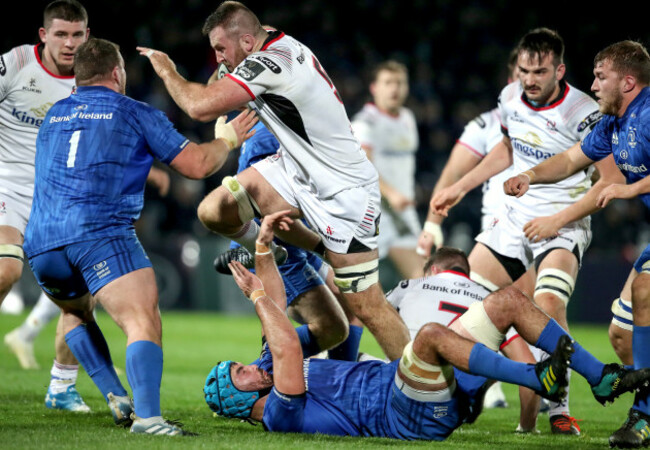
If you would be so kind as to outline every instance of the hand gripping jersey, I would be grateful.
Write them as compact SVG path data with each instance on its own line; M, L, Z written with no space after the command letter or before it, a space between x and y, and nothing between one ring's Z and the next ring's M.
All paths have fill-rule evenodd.
M503 138L499 116L499 110L496 108L492 110L483 113L467 123L462 134L457 142L462 145L482 160ZM506 198L503 188L503 183L512 176L512 166L495 175L483 184L482 191L483 192L481 213L482 215L482 225L481 229L485 229L490 222L497 216L498 211L504 203Z
M344 106L336 89L314 54L306 46L281 32L272 32L260 51L249 55L228 77L242 86L249 94L252 100L249 105L256 110L261 120L276 137L281 145L280 151L288 174L294 182L321 199L330 197L344 189L367 185L377 181L377 172L365 155L353 133Z
M47 112L54 103L70 95L74 86L74 77L57 76L49 72L42 63L39 53L40 44L35 46L31 45L22 45L0 56L0 189L7 190L29 197L33 196L34 182L34 162L36 147L36 137Z
M626 178L628 183L634 183L646 177L650 172L650 88L646 87L641 92L630 104L621 118L615 116L607 115L599 122L592 133L583 140L581 147L586 156L593 160L598 161L612 154L618 167ZM646 207L650 209L650 194L646 193L639 196Z
M104 87L78 87L77 93L56 103L46 115L37 140L35 187L31 216L25 232L25 251L29 257L68 244L102 237L129 236L134 234L133 224L143 208L145 183L154 158L168 164L179 154L189 141L177 131L162 112Z
M386 295L387 300L396 308L406 324L412 340L423 325L432 322L448 326L467 310L472 303L483 300L490 292L461 273L453 271L446 271L435 275L412 280L404 280Z
M568 149L586 136L601 117L597 103L587 95L561 80L561 91L559 96L548 105L539 107L535 106L526 98L521 84L518 80L504 88L499 98L499 107L503 131L510 138L513 149L513 173L520 173L530 169L545 160ZM581 171L557 183L532 185L524 196L517 198L510 196L506 200L509 205L523 214L532 217L546 216L551 215L578 201L591 186L591 177L593 167L585 171Z
M362 145L372 148L372 161L382 179L399 191L403 195L411 199L415 199L415 153L419 144L417 125L413 113L407 108L402 107L396 117L380 110L374 103L368 103L353 117L352 126L354 133Z

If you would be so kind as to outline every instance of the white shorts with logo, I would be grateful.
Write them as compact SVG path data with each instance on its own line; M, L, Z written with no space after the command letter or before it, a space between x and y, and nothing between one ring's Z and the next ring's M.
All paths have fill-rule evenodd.
M379 188L378 181L364 186L346 189L328 198L319 198L304 186L297 183L290 177L285 169L282 158L278 153L254 164L253 166L290 205L300 210L312 229L320 235L326 248L334 253L347 254L353 239L370 250L377 249L377 220L381 212Z
M568 224L559 230L558 236L535 243L528 240L523 231L524 225L534 218L518 212L510 206L507 205L501 212L500 216L493 220L492 224L476 237L476 241L485 245L499 254L520 260L528 270L536 257L552 249L562 248L573 252L576 248L581 263L584 254L591 241L590 221L588 217Z
M397 212L393 210L387 205L385 201L382 201L382 214L379 226L378 246L380 259L386 258L391 248L408 248L415 249L421 229L421 227L417 213L414 207L409 207L402 211Z
M23 236L30 213L33 197L18 194L0 185L0 226L10 226L17 229Z

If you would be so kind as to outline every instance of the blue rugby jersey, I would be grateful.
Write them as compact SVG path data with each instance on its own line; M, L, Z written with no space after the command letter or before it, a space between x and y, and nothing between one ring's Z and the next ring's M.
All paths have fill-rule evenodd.
M133 225L138 218L143 207L145 182L155 157L167 165L185 148L189 141L178 132L163 113L150 106L101 86L78 87L76 94L58 102L50 109L38 134L35 167L35 190L30 219L25 232L25 250L29 257L67 244L102 237L123 236L135 233Z
M586 156L593 160L598 161L613 153L615 162L627 180L628 184L641 180L647 176L650 170L650 87L646 87L641 92L628 106L624 115L620 118L610 115L604 115L602 119L584 140L581 145L582 150ZM650 192L639 196L646 207L650 209Z

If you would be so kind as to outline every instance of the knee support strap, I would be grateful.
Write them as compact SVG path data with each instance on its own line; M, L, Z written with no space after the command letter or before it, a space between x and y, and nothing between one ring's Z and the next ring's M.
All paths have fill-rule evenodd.
M405 377L416 382L429 385L436 385L444 383L449 383L453 378L453 366L447 364L440 366L431 364L421 360L413 350L413 341L410 341L405 347L399 363L400 370Z
M630 301L627 301L622 298L617 298L612 302L611 310L613 314L612 320L612 324L629 331L633 331L633 320L632 305Z
M24 262L24 253L23 249L21 245L13 244L0 244L0 258L11 258L21 260L19 261Z
M483 302L476 302L471 304L466 312L457 319L469 334L477 341L494 351L498 351L501 344L505 337L492 322L486 312Z
M567 305L574 289L575 285L575 281L572 276L562 270L549 268L538 273L535 289L535 296L541 293L550 293L556 296Z
M254 199L250 196L246 190L238 181L235 177L228 176L223 178L222 184L233 196L237 203L239 217L242 223L246 223L253 219L256 215L260 215L259 208Z
M364 291L374 284L378 282L378 267L379 261L376 259L374 260L346 267L334 269L334 283L338 286L342 293L347 293L351 292L355 293Z

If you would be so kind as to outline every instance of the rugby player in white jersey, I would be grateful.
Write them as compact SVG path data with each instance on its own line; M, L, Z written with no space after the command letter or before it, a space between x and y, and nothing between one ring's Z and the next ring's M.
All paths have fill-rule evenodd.
M41 43L37 45L21 45L0 56L0 302L19 279L23 268L24 255L22 247L25 228L29 217L33 197L35 144L39 128L49 108L57 101L70 95L74 86L73 60L77 47L85 41L89 34L87 13L83 6L74 0L57 0L47 5L44 11L43 27L39 29ZM67 347L62 335L58 334L56 340L56 357L51 372L52 378L46 399L46 407L85 412L90 411L75 389L78 363ZM19 359L21 366L25 368L38 368L33 352L32 341L46 323L59 315L60 309L42 293L37 304L28 317L24 326L6 335L4 341Z
M533 265L538 270L533 300L568 331L566 311L583 255L591 240L590 217L593 201L602 188L621 177L611 158L606 158L597 167L601 178L591 187L592 169L580 172L555 185L536 186L527 198L508 197L502 212L492 225L476 238L478 242L468 257L477 282L502 287L513 283ZM563 62L564 42L557 33L544 27L529 32L518 43L519 80L503 89L498 100L504 140L475 168L453 185L437 193L431 201L431 209L442 216L469 191L492 176L513 164L515 173L524 172L545 159L564 151L586 136L600 118L597 102L564 81L566 68ZM552 405L549 413L552 432L565 434L579 434L580 430L574 418L570 416L567 402Z
M455 144L435 186L432 193L432 197L438 192L461 179L463 175L467 173L479 164L486 155L503 139L498 107L481 114L466 124L463 132ZM510 167L492 177L482 185L481 231L487 229L497 217L499 211L504 205L506 196L503 191L503 184L511 174ZM435 214L429 209L424 226L419 236L417 248L418 253L426 257L430 255L432 248L443 246L444 238L441 226L445 217ZM486 392L484 408L500 407L507 407L507 403L499 381ZM516 281L515 285L532 298L535 281L535 271L532 266L525 274ZM518 79L517 49L513 49L510 53L507 65L507 83L509 84ZM485 286L490 290L495 291L497 286ZM537 351L535 347L530 347L532 351Z
M526 342L512 328L505 336L505 340L497 345L488 342L479 335L472 335L466 332L455 322L473 303L481 301L491 292L469 278L470 268L465 253L458 249L447 247L439 247L430 255L423 268L424 277L402 281L392 290L385 295L387 299L399 313L407 325L412 339L425 324L433 322L449 327L465 337L491 346L494 351L499 350L511 359L534 364L535 359ZM536 421L539 404L539 398L529 389L520 387L520 422L516 431L521 433L536 432ZM488 401L487 395L493 387L490 387L485 394L485 401Z
M422 275L423 258L418 256L415 250L421 228L415 207L415 153L418 148L419 140L416 121L413 112L404 106L409 91L407 67L397 61L389 60L380 64L375 68L370 86L372 101L368 103L353 117L352 126L355 135L378 171L380 191L382 195L382 215L378 240L379 259L389 257L403 278L415 278Z
M280 142L279 153L245 170L209 194L198 207L198 215L205 226L214 232L236 241L253 253L259 228L252 219L256 214L263 215L289 209L294 217L304 217L314 231L305 227L277 234L286 242L324 254L335 273L335 281L353 312L373 334L389 359L398 359L409 339L408 330L397 313L387 302L379 284L377 241L380 201L377 172L354 136L342 101L334 85L316 57L305 45L281 32L266 32L255 14L239 2L226 1L204 23L203 32L208 35L218 63L224 63L231 73L222 79L209 85L186 81L177 71L175 65L166 54L149 48L138 47L142 55L147 56L175 102L194 119L207 121L246 105L256 110L261 120ZM281 253L275 246L272 250L281 259Z

